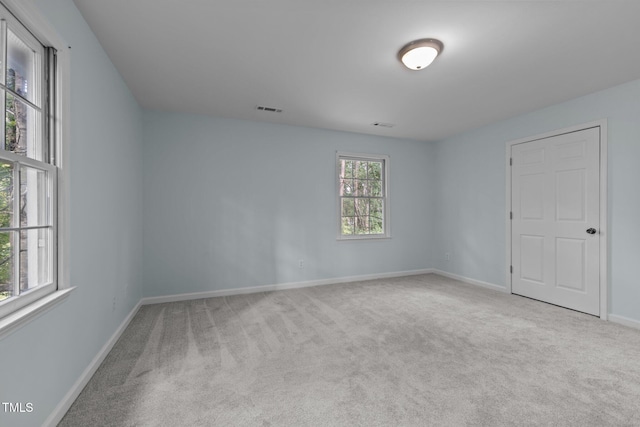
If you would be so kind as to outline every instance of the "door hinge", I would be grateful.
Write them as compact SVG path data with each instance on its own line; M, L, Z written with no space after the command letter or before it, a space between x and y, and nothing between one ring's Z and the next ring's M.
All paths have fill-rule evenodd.
M513 164L513 158L510 158L510 166L514 165Z
M513 220L513 213L511 210L510 215L510 219Z
M513 266L510 266L510 273L513 274Z

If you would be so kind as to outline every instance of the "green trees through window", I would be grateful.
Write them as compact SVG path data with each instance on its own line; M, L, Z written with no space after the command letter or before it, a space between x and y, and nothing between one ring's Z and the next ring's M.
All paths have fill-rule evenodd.
M385 178L385 159L362 158L339 156L338 161L340 216L340 235L345 236L385 235L385 205L386 201Z
M0 163L0 227L7 228L12 226L13 206L13 170L12 165L5 163ZM3 231L0 235L0 301L8 298L12 295L13 253L11 238L11 233Z
M22 155L26 155L27 112L25 104L17 101L10 93L6 93L5 126L5 150ZM0 227L8 228L13 226L14 194L14 185L13 178L14 170L12 165L8 163L0 163ZM12 295L14 264L14 252L11 232L1 232L0 237L0 301L8 298ZM23 88L26 84L24 77L11 68L8 68L6 78L7 87L19 94L24 92Z

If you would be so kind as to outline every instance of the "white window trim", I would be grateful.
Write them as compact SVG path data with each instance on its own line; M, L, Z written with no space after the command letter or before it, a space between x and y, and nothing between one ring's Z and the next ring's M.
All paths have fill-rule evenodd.
M41 43L53 47L57 50L57 97L56 137L57 147L54 147L55 164L58 168L57 202L58 206L57 213L58 238L57 243L57 290L10 314L0 319L0 340L6 336L52 307L66 299L74 288L70 286L68 265L69 255L69 189L70 185L68 163L70 147L70 48L42 14L32 0L0 0L3 5L24 25L28 28Z
M391 238L390 202L389 193L389 165L390 155L356 153L336 151L335 165L336 169L334 176L336 201L337 225L337 241L343 241L366 240L382 240ZM340 194L340 185L338 177L340 172L339 167L339 159L345 157L377 161L384 160L384 226L385 233L372 235L358 235L346 236L341 233L342 221L342 216Z

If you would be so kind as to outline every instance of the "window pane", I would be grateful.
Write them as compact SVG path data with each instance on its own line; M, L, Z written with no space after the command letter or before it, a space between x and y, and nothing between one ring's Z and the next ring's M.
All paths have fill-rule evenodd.
M367 215L368 215L368 199L364 198L359 198L355 199L355 204L356 216L360 216L361 217Z
M356 212L355 225L355 234L369 234L369 220L368 216L369 212L369 203L368 199L363 198L355 199L355 208Z
M342 224L341 231L343 235L350 235L354 234L354 218L352 217L343 217L342 220Z
M352 199L342 199L342 216L345 217L353 216L355 215L354 204L354 200Z
M381 181L370 181L369 184L369 188L370 194L368 194L372 197L382 197Z
M341 177L348 178L353 178L353 164L354 162L350 160L340 160L341 169L340 174Z
M0 232L0 301L8 298L14 295L14 249L15 232Z
M43 229L36 229L21 231L20 270L20 291L25 291L51 282L50 252L51 230L47 228Z
M358 196L366 196L367 194L367 181L365 180L354 180L355 188L355 195Z
M353 180L350 180L346 179L342 181L342 192L341 196L350 196L354 194L354 184Z
M354 177L361 179L366 179L367 177L367 163L369 162L363 161L355 161L355 175Z
M382 166L381 162L369 162L368 165L368 178L371 180L381 180L381 174Z
M35 63L36 53L15 34L10 30L8 30L7 45L7 57L6 86L28 100L39 106L39 102L35 101Z
M5 136L5 150L12 152L38 160L43 160L43 152L40 117L41 113L7 92L6 97L6 113Z
M383 204L382 200L378 199L371 199L370 202L370 216L382 219L383 217Z
M22 165L20 171L20 226L35 226L50 225L50 216L48 210L49 193L48 188L47 172L37 169Z
M380 234L384 233L383 224L383 219L381 218L377 218L371 217L371 230L370 230L372 234Z
M369 234L369 219L366 215L361 217L357 217L356 220L355 229L355 233L359 235L364 234Z
M12 219L13 220L14 199L13 196L14 192L13 185L13 175L14 169L12 164L8 163L0 162L0 227L13 227Z

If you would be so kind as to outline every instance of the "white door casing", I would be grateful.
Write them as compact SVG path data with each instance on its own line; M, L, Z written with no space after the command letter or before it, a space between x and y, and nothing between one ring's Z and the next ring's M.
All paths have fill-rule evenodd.
M600 221L600 126L511 145L511 210L513 218L511 222L511 263L513 270L511 277L511 287L513 293L595 315L600 315L600 267L600 248L601 244Z

